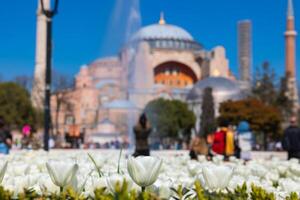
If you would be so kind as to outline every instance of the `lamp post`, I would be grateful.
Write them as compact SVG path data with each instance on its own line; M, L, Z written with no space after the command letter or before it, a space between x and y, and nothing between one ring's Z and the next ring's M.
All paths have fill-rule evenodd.
M45 91L44 112L44 150L47 151L49 150L49 136L51 120L50 104L51 88L51 71L52 47L52 19L57 13L59 0L54 0L54 7L52 11L51 9L51 5L49 8L45 8L44 1L45 0L40 0L41 9L41 13L46 17L47 21L47 30L46 35L47 33L46 46L46 60ZM50 2L50 6L51 4L51 0L49 0Z

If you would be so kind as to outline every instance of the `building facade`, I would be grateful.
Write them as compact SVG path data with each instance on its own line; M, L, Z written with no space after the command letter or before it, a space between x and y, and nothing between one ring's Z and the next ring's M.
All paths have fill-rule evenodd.
M52 112L52 118L56 125L58 133L63 134L70 131L69 127L77 126L77 132L84 132L88 141L101 141L101 139L93 137L101 134L103 123L109 121L109 125L116 135L120 134L119 138L128 139L130 130L136 121L138 115L150 101L159 98L178 99L183 101L187 101L187 97L191 90L199 81L212 77L220 77L235 82L229 67L229 62L226 56L226 51L224 47L218 46L210 50L204 49L202 45L192 37L192 35L183 28L173 25L167 24L163 18L158 22L160 23L147 26L140 29L121 50L118 56L107 58L100 58L90 64L82 66L75 78L75 87L52 96L52 111L59 111L57 112ZM58 109L59 102L62 93L64 93L64 99Z

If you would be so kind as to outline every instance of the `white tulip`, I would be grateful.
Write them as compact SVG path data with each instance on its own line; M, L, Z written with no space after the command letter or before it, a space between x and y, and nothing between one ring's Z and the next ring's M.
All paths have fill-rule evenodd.
M229 188L232 190L236 189L238 186L242 186L245 182L245 181L244 177L237 175L238 176L233 176L230 181L228 185L228 189Z
M91 176L87 181L85 187L85 194L89 194L87 195L94 197L94 191L97 189L101 189L109 187L107 186L107 182L106 177L100 177L100 178L97 176Z
M61 191L63 187L70 185L72 180L76 173L78 169L78 165L73 163L68 163L61 161L49 161L51 162L47 162L46 165L47 169L53 183L61 188Z
M8 172L13 175L16 176L24 176L28 174L29 174L30 170L30 165L29 163L25 163L20 161L21 162L13 162L9 165L12 166L8 168Z
M279 171L271 170L268 172L267 173L265 176L265 179L271 181L273 183L279 182L278 181L280 177L279 173L277 172Z
M300 184L290 179L283 179L279 181L279 187L285 192L292 193L290 192L300 191Z
M261 178L265 176L268 171L263 165L257 164L252 164L248 167L250 167L252 175L256 176Z
M148 188L147 187L147 191L149 191L155 193L159 198L164 199L170 199L171 195L172 197L172 192L171 188L172 186L172 182L169 180L157 180L153 185Z
M34 175L30 175L18 176L14 177L7 182L6 184L8 184L8 187L5 184L5 188L8 188L15 194L13 195L17 195L20 193L24 192L24 189L35 189L36 192L40 194L40 188L38 184L38 180L40 176L41 175L36 174Z
M128 173L136 184L143 188L144 188L151 185L157 180L162 164L162 159L156 157L146 156L140 156L136 158L132 157L128 159L127 164Z
M86 153L81 151L71 151L66 154L61 151L52 151L48 153L31 151L22 151L20 152L13 152L7 156L0 156L0 183L7 190L13 193L13 198L17 199L18 195L26 189L34 189L39 195L48 195L52 193L57 193L65 187L70 186L84 197L89 198L93 198L95 189L100 188L105 188L107 193L115 193L116 185L119 181L120 187L124 180L129 184L128 190L141 191L141 185L143 189L147 186L147 190L154 192L162 199L168 199L172 196L177 197L169 188L177 188L181 186L189 190L188 195L192 194L191 198L194 198L194 183L197 179L204 188L210 191L216 191L225 192L224 188L232 190L246 182L249 191L253 183L256 186L261 187L268 192L273 192L278 200L283 200L293 192L299 193L300 189L300 165L298 160L282 161L276 158L263 160L255 159L246 163L231 157L229 162L224 162L220 156L215 157L214 161L208 161L201 157L201 162L191 161L186 153L179 153L175 156L165 153L160 152L159 158L144 157L132 158L126 161L124 157L120 160L120 166L117 161L119 154L117 151L107 151L101 154L93 154L96 165L88 159ZM101 179L99 176L95 169L101 169ZM116 174L116 170L119 165L120 172L125 173ZM273 186L278 182L278 187ZM64 162L57 162L61 160Z
M237 165L236 167L235 165L234 171L234 175L238 175L243 177L246 178L251 174L251 170L249 169L250 168L244 165Z
M0 162L0 183L1 183L3 179L7 168L8 162L6 161L4 162Z
M107 184L109 192L114 193L117 185L119 184L120 186L126 182L128 184L127 187L128 190L131 190L132 184L132 182L128 176L119 174L114 174L112 175L111 175L106 178L107 182Z
M294 164L299 164L299 160L295 158L293 158L289 160L289 163Z
M191 161L187 163L187 165L188 171L191 176L195 176L200 173L201 173L202 169L201 171L201 167L199 167L199 163L195 161Z
M38 182L39 185L43 193L45 194L58 193L60 188L52 182L52 180L48 174L45 174L41 176Z
M203 168L203 174L205 181L205 186L209 189L214 191L217 190L222 190L226 188L231 178L233 173L233 169L226 166L222 166L211 165L213 166Z
M295 176L299 176L300 178L300 165L295 163L291 164L289 169L291 173L295 175Z

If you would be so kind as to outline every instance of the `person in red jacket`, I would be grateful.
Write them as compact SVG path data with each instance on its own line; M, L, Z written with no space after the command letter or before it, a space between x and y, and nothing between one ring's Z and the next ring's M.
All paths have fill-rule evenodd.
M220 127L218 131L214 133L214 138L212 146L212 151L217 154L226 156L224 155L227 153L225 152L226 146L226 136L228 128L228 123L225 121L224 121L220 123Z

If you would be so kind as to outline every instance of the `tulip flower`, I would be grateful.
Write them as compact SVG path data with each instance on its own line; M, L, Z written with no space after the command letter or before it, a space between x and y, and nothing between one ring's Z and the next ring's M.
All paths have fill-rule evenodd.
M206 187L211 190L221 190L225 189L228 185L233 173L233 171L230 167L220 165L222 166L211 165L213 166L205 167L203 169L203 174L205 181Z
M101 189L109 187L107 185L107 181L106 177L100 177L100 178L97 176L90 176L87 182L86 183L85 187L85 191L84 193L88 196L94 197L94 191L97 189Z
M127 166L128 172L131 177L135 183L141 187L142 187L142 191L144 191L146 187L151 185L157 180L162 164L162 160L159 158L147 156L139 156L141 157L133 158L134 157L129 158L127 162Z
M53 183L58 186L60 187L60 191L62 191L64 187L70 185L73 179L73 178L78 170L78 165L73 163L69 163L60 161L50 161L52 162L47 162L46 165L47 169Z
M280 188L284 191L289 193L297 191L300 191L300 184L299 184L296 182L290 179L283 179L278 182L280 183L278 183Z
M41 189L43 193L48 195L52 193L58 193L59 191L59 187L53 183L51 178L46 174L44 174L39 178L38 182L39 186Z
M0 162L0 183L1 183L3 179L7 168L8 162L6 161L4 162Z
M130 190L132 186L132 182L128 176L124 175L123 175L116 173L117 174L113 174L107 177L106 180L109 192L114 193L116 192L117 186L122 187L122 186L126 181L127 187L127 189Z
M289 169L291 173L295 175L296 176L300 176L300 165L295 163L294 163L292 164L291 164Z
M169 180L158 180L151 186L147 188L147 191L149 191L157 195L159 198L164 199L170 199L170 198L172 195L172 189L171 191L172 186L172 182Z

